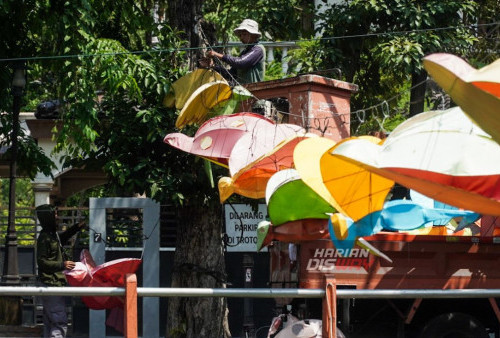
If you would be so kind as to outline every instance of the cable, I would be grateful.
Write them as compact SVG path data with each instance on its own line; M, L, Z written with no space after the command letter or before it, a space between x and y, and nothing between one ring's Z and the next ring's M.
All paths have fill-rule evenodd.
M224 238L224 243L226 247L235 247L239 245L242 241L244 236L244 225L242 220L240 216L239 216L232 203L228 202L227 204L229 204L240 223L241 230L240 237L237 239L236 240L234 245L229 244L227 233L226 232L226 236Z
M337 37L330 37L314 39L311 39L311 41L318 40L331 40L347 38L357 38L377 36L390 35L394 35L424 32L435 31L450 30L460 28L468 28L485 26L496 25L500 24L500 22L493 22L495 23L481 24L475 24L459 26L440 27L436 28L419 29L403 31L388 32L372 33L352 35L341 36Z
M56 59L84 58L91 57L113 56L122 55L137 55L153 53L171 53L179 51L185 51L198 50L208 48L205 46L201 47L186 47L162 49L153 49L149 50L106 53L76 54L64 55L42 56L11 58L6 58L0 59L0 62L23 61L32 61ZM288 41L296 44L303 42L329 40L350 39L376 36L395 35L424 32L451 30L459 28L472 28L492 26L500 24L500 22L492 22L494 23L476 24L457 26L443 27L402 31L373 33L339 36L332 36L328 37L294 40ZM250 44L241 44L229 44L213 46L210 48L221 48L247 46ZM269 43L279 43L275 41L266 42Z

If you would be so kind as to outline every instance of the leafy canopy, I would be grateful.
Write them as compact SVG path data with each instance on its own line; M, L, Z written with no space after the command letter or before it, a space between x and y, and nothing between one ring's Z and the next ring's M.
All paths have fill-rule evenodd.
M66 154L65 165L102 168L113 181L107 193L122 194L144 193L160 201L207 203L217 198L205 175L202 161L163 144L163 136L175 131L176 112L161 105L164 95L171 90L170 83L187 72L186 57L181 47L186 47L188 42L180 40L180 33L170 28L167 21L156 25L152 16L154 2L133 0L100 2L93 0L61 1L3 0L0 9L0 31L4 37L0 42L0 58L39 57L28 62L28 89L22 105L33 110L39 102L49 99L58 99L64 102L58 149ZM291 65L301 72L340 69L344 80L358 84L361 90L353 100L352 111L372 105L409 89L409 74L420 69L422 56L433 51L448 51L464 55L474 46L479 45L476 37L466 25L483 20L493 20L496 12L490 9L494 1L482 1L487 5L478 7L478 1L464 0L439 1L435 0L354 0L337 3L318 16L320 38L302 42L300 48L289 52ZM246 17L259 21L261 31L269 34L272 40L295 40L305 36L307 20L312 12L308 2L276 0L251 2L239 0L228 2L206 0L203 6L205 18L216 23L220 41L233 40L232 29ZM20 164L26 172L33 174L40 168L46 174L52 168L42 151L28 135L22 135ZM10 92L11 64L0 62L0 109L7 112L13 107ZM397 98L391 109L396 111L392 125L404 118L404 108L410 98L406 95ZM3 142L7 145L11 124L8 114L1 115ZM280 78L281 74L279 64L269 65L268 78ZM152 36L158 37L159 43L153 49ZM372 120L371 128L377 129L378 121ZM160 3L163 12L168 4Z
M346 81L356 83L360 88L358 94L352 98L352 111L380 103L387 98L398 97L392 105L397 120L401 121L400 113L404 113L405 107L409 100L409 86L411 75L422 70L422 57L431 52L451 52L457 54L465 54L477 41L473 30L466 26L477 21L477 1L459 0L442 1L436 0L352 0L339 3L328 8L319 16L320 20L319 31L322 35L321 44L315 48L325 54L316 65L320 69L340 68ZM380 128L379 123L374 122L374 130ZM404 90L408 90L408 94L399 96ZM376 116L368 116L367 119L372 119Z

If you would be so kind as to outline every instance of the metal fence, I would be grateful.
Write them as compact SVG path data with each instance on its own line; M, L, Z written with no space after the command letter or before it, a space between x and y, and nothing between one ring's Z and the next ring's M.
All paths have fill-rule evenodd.
M268 289L259 288L149 288L137 287L137 297L221 297L244 298L324 298L325 290L321 289L277 288ZM381 290L337 289L336 296L340 299L374 299L395 298L399 299L426 298L444 299L449 298L500 298L500 289L461 289L445 290L423 289L387 289ZM83 296L125 296L125 288L121 287L26 287L0 286L0 296L47 296L54 295L78 297Z
M38 224L35 215L35 208L29 207L22 208L16 208L15 213L15 222L18 247L34 247L38 230L37 227ZM80 221L88 218L88 208L58 207L57 221L61 229L62 230L75 224ZM6 233L8 224L8 209L0 209L0 245L2 248L5 244L5 236L1 236Z
M323 298L323 302L328 304L327 314L323 313L323 321L328 324L322 328L327 337L335 337L336 327L327 323L335 323L336 313L335 298L345 299L408 298L491 298L500 297L500 289L470 289L448 290L408 290L368 290L336 289L332 292L328 287L328 282L326 289L286 289L228 288L146 288L136 287L136 279L133 275L135 286L131 289L128 276L125 287L18 287L0 286L0 296L45 296L54 295L78 297L83 296L125 296L124 316L125 326L125 338L138 338L137 311L137 297L225 297L248 298Z
M109 238L106 239L108 247L129 247L142 246L142 212L137 209L109 209L107 212L107 222ZM24 208L16 208L15 222L18 246L24 248L34 248L38 230L37 227L38 224L35 215L35 208L26 207ZM161 205L160 213L160 242L161 247L174 247L176 239L176 229L175 208L171 205ZM61 231L81 221L88 220L90 210L86 207L58 207L57 212L57 221ZM8 209L0 209L0 248L5 247L5 236L8 224ZM88 231L82 231L76 239L78 248L84 247L88 247ZM76 244L72 241L70 245Z

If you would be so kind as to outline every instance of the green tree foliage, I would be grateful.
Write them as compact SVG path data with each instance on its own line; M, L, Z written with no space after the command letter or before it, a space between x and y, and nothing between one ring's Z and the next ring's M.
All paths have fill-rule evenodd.
M152 19L153 1L121 1L99 2L90 0L66 1L11 1L2 1L0 9L2 37L0 55L4 58L42 56L46 59L29 60L29 84L25 104L33 110L40 101L59 98L65 102L64 124L62 128L59 149L68 149L67 163L103 166L121 191L147 192L152 196L180 199L187 194L175 190L179 185L175 169L165 169L171 172L164 177L160 159L170 156L179 156L179 166L201 167L176 153L169 154L158 136L174 130L172 122L175 118L175 112L160 106L161 98L169 89L169 84L186 71L183 61L184 53L177 48L187 45L165 23L160 31ZM353 110L368 106L408 89L409 75L416 70L421 70L421 56L434 51L449 51L465 54L475 42L475 36L463 25L495 19L494 1L412 1L408 0L372 1L353 0L331 6L320 16L322 39L302 42L301 49L290 51L291 62L301 73L340 68L343 79L360 85L359 94L353 99ZM223 3L209 0L204 2L204 16L217 24L219 37L225 41L236 24L246 17L258 20L263 32L268 32L273 39L293 40L304 36L301 21L310 10L310 2L277 0L254 3L239 0ZM19 163L44 165L47 174L51 166L35 143L23 137L20 154L29 154L29 159L21 158ZM10 81L11 71L7 62L0 64L0 105L5 112L11 108ZM149 49L152 34L159 37L161 49L178 51L135 55L129 51ZM278 78L282 75L278 64L270 65L268 78ZM3 115L4 143L8 145L9 115ZM402 96L396 105L399 112L410 99ZM35 174L36 166L26 171ZM179 173L182 178L186 171L181 169ZM54 54L67 57L53 58ZM118 153L125 148L126 155Z
M30 38L30 33L32 21L36 20L31 9L38 6L36 1L2 1L0 8L0 33L2 36L0 43L0 59L6 60L0 63L0 129L2 136L0 139L0 146L8 148L11 143L11 131L13 127L12 115L13 99L11 88L13 70L16 58L33 56L37 53L34 49L34 43ZM28 135L24 129L20 129L19 136L17 162L19 173L33 178L39 170L49 176L51 171L54 166L53 162L45 156L44 152L36 143L33 138ZM10 148L6 153L2 155L3 159L10 160ZM22 105L26 104L27 100L24 96ZM28 91L30 86L28 83Z
M499 49L500 43L500 29L489 26L480 26L477 30L477 34L480 38L474 46L474 48L470 50L467 56L478 67L482 67L495 61L500 55ZM483 25L500 22L500 3L496 0L478 0L477 20L479 24Z
M325 51L321 46L321 40L317 39L311 40L305 40L298 43L299 48L295 49L291 49L288 53L289 57L289 65L294 75L298 73L312 73L324 70L321 64L321 60L324 60L326 56Z
M86 59L81 63L74 66L74 73L83 73L78 77L86 79L85 83L73 81L66 86L68 97L72 93L79 93L65 114L66 122L60 135L73 135L70 142L65 136L60 139L60 146L68 151L67 164L103 168L110 176L114 194L124 194L143 193L160 201L183 202L185 198L206 201L214 192L201 189L204 185L203 164L195 158L165 145L162 138L169 132L173 132L176 118L175 110L166 108L161 105L162 97L169 91L170 77L178 77L185 69L171 66L181 64L182 53L154 53L141 57L127 53L121 44L114 40L98 39L88 45L88 53L95 53L101 56ZM167 38L176 43L182 43L175 38L175 33L166 30Z
M203 9L205 18L215 24L217 29L217 36L220 42L235 41L239 40L233 35L233 29L244 19L253 19L259 23L259 30L264 34L263 39L272 39L273 41L286 40L295 40L303 37L303 33L307 28L301 26L301 18L310 15L313 9L312 2L297 0L262 0L252 1L238 0L228 1L206 0Z
M108 193L123 194L145 193L158 200L181 201L188 191L179 187L197 183L193 178L204 175L203 170L196 174L200 165L192 163L194 159L165 145L162 141L165 134L174 130L175 110L163 108L160 101L170 88L170 83L185 73L184 54L179 48L186 46L179 38L179 34L166 25L159 28L153 22L151 1L119 1L103 2L84 0L68 2L55 0L44 2L29 1L25 2L4 1L0 7L2 22L2 58L30 58L28 75L29 84L24 103L31 109L35 109L37 104L47 99L58 99L64 102L63 123L58 132L58 150L64 153L65 165L85 166L89 168L103 168L112 181ZM19 165L33 178L39 168L46 174L50 174L50 162L32 139L26 136L21 140ZM10 105L10 64L0 63L0 92L6 100L0 100L3 110L8 111ZM9 144L8 132L11 128L10 115L4 114L0 116L5 137L1 141L4 146ZM137 55L132 52L151 48L151 35L156 35L160 42L151 53ZM12 16L20 27L13 26ZM201 201L207 200L206 194L202 194ZM26 165L38 162L38 167ZM193 187L192 192L201 191Z
M325 36L359 35L359 38L347 39L326 40L325 45L341 51L332 54L331 63L341 65L345 69L346 79L350 81L355 81L362 86L363 94L367 90L374 92L362 85L370 80L376 80L380 78L382 72L390 70L395 80L404 80L415 68L422 69L421 59L427 53L439 51L444 52L452 50L456 52L469 47L474 39L470 31L462 27L470 22L466 18L475 10L474 1L426 1L392 0L390 1L351 1L339 6L334 6L324 14L322 28ZM434 30L434 28L457 27L452 29ZM328 17L336 19L326 21Z
M191 47L180 39L181 34L164 22L160 25L153 25L152 13L153 1L109 1L105 3L91 0L71 1L11 2L33 17L20 36L26 36L31 43L29 53L25 50L5 57L38 57L30 59L29 80L36 83L26 98L32 108L45 99L59 99L64 104L57 136L58 145L56 150L64 154L64 165L103 169L110 179L110 183L103 192L107 196L130 196L134 194L144 194L164 204L190 205L192 212L186 214L194 224L188 236L184 236L186 245L178 245L177 251L206 271L216 270L220 276L224 276L224 270L220 218L208 217L203 206L210 205L214 211L210 214L218 215L218 197L206 178L203 161L163 144L164 135L175 131L176 110L161 106L162 98L171 90L170 83L187 72L185 47ZM216 322L211 311L203 311L207 318L202 320L197 314L173 311L171 323L176 318L191 324L185 329L197 336L197 329L224 330L221 324L227 316L224 300L211 300L205 306L221 310ZM177 286L194 286L221 287L222 280L194 273L188 285L181 283ZM201 241L203 250L192 251L191 239ZM160 41L154 47L151 43L153 35ZM199 225L212 231L195 231ZM9 8L5 8L4 19L8 21ZM182 132L192 134L196 128L190 128ZM211 258L201 264L202 256ZM184 275L175 280L183 281ZM7 50L13 50L15 46L11 45ZM10 28L2 35L8 35Z
M467 26L477 22L478 14L477 1L451 0L447 1L428 0L424 1L416 0L352 0L339 3L327 8L323 14L319 15L320 22L319 31L321 35L320 44L308 49L305 53L309 54L312 65L308 65L309 69L329 69L337 67L341 69L343 79L357 84L360 88L359 93L352 98L352 111L371 106L408 90L409 86L418 84L417 75L423 74L422 59L424 55L434 52L449 52L461 55L465 55L477 41L475 31ZM397 115L404 111L410 99L409 95L400 95L391 104L391 115ZM381 127L377 121L373 121L372 126L376 129ZM367 115L366 120L374 118ZM309 61L302 61L306 66Z
M323 47L331 53L330 64L341 65L345 70L345 76L348 81L356 80L360 69L367 69L367 62L378 63L376 68L389 69L396 75L404 77L411 73L415 68L422 69L421 59L427 53L453 51L457 53L463 52L469 48L475 40L471 30L463 26L475 23L474 14L477 6L474 1L436 1L395 0L385 1L378 0L370 1L354 0L335 5L328 9L320 18L323 22L320 27L324 37L337 37L323 40ZM357 36L347 39L341 36Z
M29 207L33 206L34 198L32 187L29 179L16 179L16 192L17 206L24 207ZM5 210L5 217L7 212L9 201L9 188L8 190L9 183L9 179L0 179L0 187L1 191L0 208Z
M32 206L34 202L34 196L30 179L18 178L15 183L16 185L16 218L15 218L18 241L18 245L23 246L31 246L35 244L34 230L34 223ZM9 187L10 179L0 179L0 233L4 234L7 232L9 208ZM5 242L5 237L0 235L0 246L3 246Z
M174 131L175 111L161 106L161 99L170 89L170 83L186 72L185 53L179 48L187 45L165 22L160 28L154 23L151 15L154 3L150 1L115 1L101 2L90 0L66 1L23 1L5 0L0 7L1 55L2 59L42 57L28 60L29 82L24 104L33 110L40 101L60 98L65 104L58 149L67 151L66 164L103 168L112 180L113 193L144 193L157 199L181 202L190 199L205 202L214 199L214 191L206 181L201 161L165 146L162 141L164 134ZM448 51L465 55L476 42L476 37L466 24L495 20L495 0L469 1L352 0L331 6L319 18L322 23L319 28L324 38L301 43L302 48L290 52L292 64L302 72L321 71L339 68L342 72L342 78L360 85L360 91L353 100L353 110L372 105L409 89L409 74L422 69L421 56L434 51ZM223 3L211 0L203 2L205 17L216 24L220 40L228 40L234 26L247 17L259 21L262 32L268 32L273 39L293 40L305 35L301 21L311 11L310 2L280 0L251 2L238 0ZM19 166L32 178L38 169L49 175L52 164L30 136L21 134ZM8 112L13 104L10 92L11 70L9 62L0 62L0 108ZM9 131L12 127L9 114L1 114L2 144L9 145ZM391 108L399 113L399 119L410 97L402 95ZM150 49L152 35L158 36L160 43L151 53L134 54L130 52ZM268 78L280 78L279 64L270 65ZM166 5L162 2L160 6L164 12ZM380 123L372 120L374 128Z

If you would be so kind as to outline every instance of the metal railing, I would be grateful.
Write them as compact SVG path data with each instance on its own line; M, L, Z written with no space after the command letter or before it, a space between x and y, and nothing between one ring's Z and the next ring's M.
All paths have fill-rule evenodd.
M320 289L310 289L288 288L280 289L276 288L270 289L262 288L160 288L151 288L137 287L137 297L219 297L242 298L323 298L326 290ZM401 299L422 298L500 298L500 289L467 289L445 290L421 289L400 289L394 290L390 289L378 290L336 289L337 298L344 299L372 299L395 298ZM65 296L125 296L125 288L121 287L26 287L0 286L0 296L50 296L54 295Z
M37 235L37 224L35 213L35 209L31 207L18 207L15 211L15 222L18 247L34 247ZM60 207L58 210L57 223L63 227L67 227L86 219L84 213L88 213L88 208L82 208ZM2 208L0 211L0 234L5 234L8 223L8 210ZM5 241L4 236L0 236L0 246L4 247Z
M390 298L493 298L500 297L500 289L467 289L445 290L422 289L418 290L408 289L361 290L351 289L336 289L332 281L327 278L326 289L292 289L236 288L232 289L222 288L149 288L137 287L136 275L128 274L125 287L22 287L0 286L0 296L49 296L53 295L78 297L79 296L121 296L125 298L124 314L125 328L125 338L138 338L137 325L137 297L223 297L246 298L323 298L324 308L327 313L323 312L323 322L327 324L323 326L325 337L335 337L336 327L330 323L335 323L336 313L335 303L336 298L350 299L354 298L363 299Z

